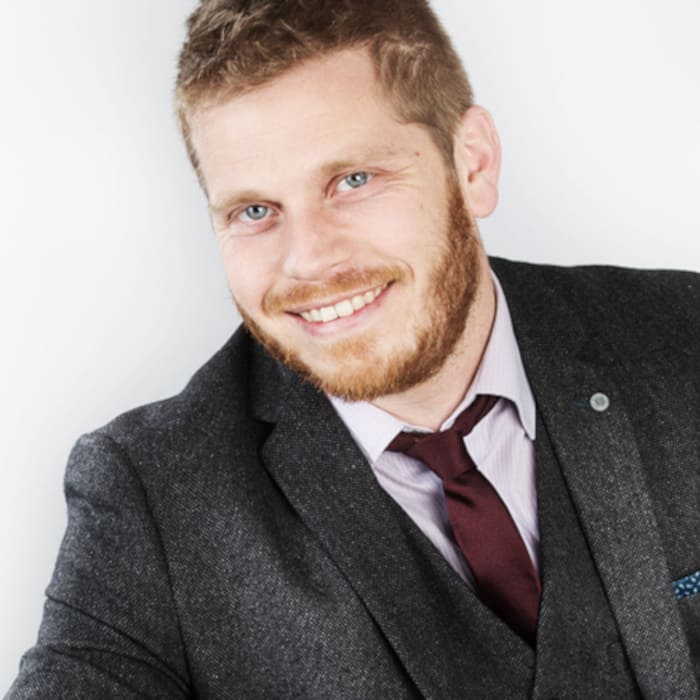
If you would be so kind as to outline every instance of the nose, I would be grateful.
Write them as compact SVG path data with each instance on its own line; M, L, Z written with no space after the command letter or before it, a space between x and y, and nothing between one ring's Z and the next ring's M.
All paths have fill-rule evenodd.
M285 236L286 247L283 259L283 272L288 278L302 281L319 281L347 263L351 254L349 237L343 229L321 210L314 210L287 217Z

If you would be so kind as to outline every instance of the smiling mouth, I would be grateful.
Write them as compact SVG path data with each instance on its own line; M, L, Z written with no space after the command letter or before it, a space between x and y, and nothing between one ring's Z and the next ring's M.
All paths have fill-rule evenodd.
M334 304L310 309L298 313L305 321L315 323L328 323L338 319L351 316L376 300L379 295L387 288L389 283L386 283L373 289L342 300Z

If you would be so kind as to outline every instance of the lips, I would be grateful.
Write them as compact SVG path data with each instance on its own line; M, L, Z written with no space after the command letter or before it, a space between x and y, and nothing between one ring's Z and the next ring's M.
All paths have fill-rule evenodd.
M351 316L373 302L387 287L389 283L386 283L373 289L346 298L334 304L316 307L298 313L305 321L315 323L328 323L338 319Z

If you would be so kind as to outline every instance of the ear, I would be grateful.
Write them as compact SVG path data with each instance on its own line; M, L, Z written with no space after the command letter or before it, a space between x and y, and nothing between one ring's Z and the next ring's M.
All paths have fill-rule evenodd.
M472 106L464 114L456 131L454 145L454 159L462 191L470 211L475 218L484 218L492 213L498 203L498 179L500 171L501 153L500 140L493 120L488 111L479 106Z

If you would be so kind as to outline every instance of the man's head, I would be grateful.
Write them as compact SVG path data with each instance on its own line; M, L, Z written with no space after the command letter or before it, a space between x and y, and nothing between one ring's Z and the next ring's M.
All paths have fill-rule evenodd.
M470 106L471 95L459 63L437 23L424 2L334 2L302 0L271 3L254 1L234 12L240 2L210 2L190 21L191 35L183 51L178 102L189 148L207 194L233 297L249 329L278 357L328 392L358 401L401 392L432 377L456 351L479 291L488 275L473 216L486 216L494 206L499 158L498 140L487 112ZM435 78L445 73L427 61L427 33L442 47L437 55L456 65L457 96ZM429 104L425 94L446 93L442 105ZM385 27L386 34L377 34L376 25Z
M426 0L203 0L188 20L188 35L180 55L176 92L176 104L181 126L192 162L198 171L198 160L190 140L190 115L199 107L239 95L267 83L303 62L344 49L363 48L368 51L379 83L400 119L408 123L420 123L428 127L438 146L449 160L452 155L452 137L460 119L473 102L472 91L462 65L447 36Z

